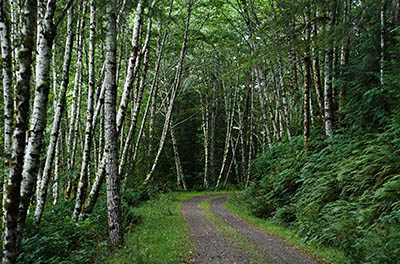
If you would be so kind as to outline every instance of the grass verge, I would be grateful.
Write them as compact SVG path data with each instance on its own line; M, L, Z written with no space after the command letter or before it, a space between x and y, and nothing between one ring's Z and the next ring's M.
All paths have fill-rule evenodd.
M310 243L304 243L301 238L296 235L296 231L286 226L280 225L273 221L259 218L252 215L249 209L245 204L234 197L231 197L226 204L226 208L247 222L267 233L283 240L293 247L300 249L308 253L317 259L325 261L331 263L345 263L346 261L344 253L339 250L333 248L321 247L317 245Z
M166 264L189 263L190 255L193 250L193 246L190 241L190 231L181 212L181 208L182 202L196 196L217 193L217 192L183 192L181 193L173 193L161 194L157 199L149 200L138 207L133 209L137 215L142 218L141 223L130 227L125 236L125 242L123 246L109 255L104 263L113 264L146 264Z

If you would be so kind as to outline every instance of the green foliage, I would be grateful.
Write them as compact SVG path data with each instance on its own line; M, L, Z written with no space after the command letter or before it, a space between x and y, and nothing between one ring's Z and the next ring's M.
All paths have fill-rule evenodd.
M39 230L34 224L32 217L29 217L27 222L23 241L22 242L22 252L18 259L18 263L33 263L37 264L44 263L48 264L53 263L93 263L93 260L97 260L101 258L101 252L104 252L107 244L105 240L107 236L107 212L103 209L95 211L93 215L87 219L81 222L74 222L69 215L73 208L75 202L67 201L56 205L49 210L45 210Z
M252 168L254 181L241 197L247 203L254 214L294 227L305 242L311 242L335 247L345 252L348 263L393 263L399 254L400 232L400 146L399 113L392 115L390 123L382 134L372 134L355 137L337 136L328 141L315 141L305 152L302 148L301 138L295 138L286 144L276 143L271 150L255 160Z
M135 226L129 228L125 238L125 246L117 250L105 260L105 263L131 264L140 263L186 263L192 248L189 238L190 232L181 212L181 202L194 196L198 195L198 193L170 193L166 194L158 193L158 195L152 197L150 200L140 203L138 207L131 207L132 212L144 221Z

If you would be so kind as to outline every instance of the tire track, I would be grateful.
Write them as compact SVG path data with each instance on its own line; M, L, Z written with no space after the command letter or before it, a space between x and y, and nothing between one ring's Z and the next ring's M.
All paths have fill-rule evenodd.
M199 208L199 204L203 201L212 197L220 197L225 195L218 194L216 195L208 195L195 197L183 203L182 211L185 218L192 233L192 238L195 246L194 259L195 263L203 264L207 263L214 264L242 264L252 263L251 258L248 254L239 248L227 237L218 231L216 227L204 216Z
M262 249L269 258L270 263L283 264L318 264L322 263L305 254L299 250L292 247L285 242L261 231L240 219L235 215L227 210L225 206L228 194L225 194L210 201L210 208L213 214L220 218L228 225L250 239L258 248Z

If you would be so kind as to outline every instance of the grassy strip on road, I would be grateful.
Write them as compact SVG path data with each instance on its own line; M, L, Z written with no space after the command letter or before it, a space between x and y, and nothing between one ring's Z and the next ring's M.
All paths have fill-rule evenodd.
M193 192L183 193L173 193L161 194L158 199L150 200L137 207L132 209L136 214L142 218L141 223L132 226L125 235L125 242L123 246L106 259L105 263L112 264L133 264L137 263L166 264L190 263L190 257L193 247L189 239L191 234L189 229L182 214L181 207L184 201L197 196L215 193L217 192Z
M219 232L226 236L230 239L241 249L245 252L248 253L251 258L252 263L269 264L269 262L265 261L265 256L263 252L252 242L245 236L241 234L236 230L228 225L220 218L213 214L210 208L210 201L217 198L213 197L208 199L207 199L202 202L199 207L207 219L216 227Z
M242 219L263 231L269 234L279 238L283 240L293 247L298 248L308 253L314 257L321 260L325 261L329 263L345 263L346 261L344 253L338 250L333 248L321 247L317 245L311 243L307 243L303 242L301 238L297 236L295 230L279 224L270 220L263 219L256 217L252 215L249 209L245 204L234 197L231 197L226 204L226 208L230 211L237 215Z

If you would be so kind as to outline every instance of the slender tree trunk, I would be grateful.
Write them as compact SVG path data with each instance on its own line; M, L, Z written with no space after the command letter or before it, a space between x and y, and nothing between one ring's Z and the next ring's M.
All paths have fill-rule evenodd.
M172 141L173 148L175 161L177 176L177 183L179 187L180 183L186 192L187 190L187 188L182 166L176 139L173 122L171 119L170 129L170 133Z
M74 170L75 162L75 155L78 137L78 130L80 110L81 94L82 62L82 58L83 54L82 50L83 42L83 32L85 25L85 17L80 18L82 19L78 19L76 29L78 34L76 41L77 56L76 69L74 81L73 97L72 98L71 115L67 143L67 147L69 154L69 162L68 167L71 171ZM83 3L83 12L79 7L78 13L82 11L84 15L86 12L86 3ZM75 176L70 185L70 188L72 188L73 182L76 181L77 176ZM71 195L71 190L66 191Z
M55 155L54 168L54 179L52 188L53 200L53 205L55 205L58 203L59 191L59 183L60 177L59 179L60 164L59 154L60 156L60 146L62 142L59 137L57 144L56 145Z
M151 179L155 169L158 163L158 160L162 152L168 130L174 104L177 93L180 86L182 72L183 64L186 52L188 36L189 34L189 27L192 8L193 3L192 0L189 0L187 11L187 17L185 26L185 30L184 37L180 54L173 86L166 115L158 150L151 169L149 173L147 174L144 182L145 184Z
M151 29L152 25L151 10L150 14L147 25L147 29L145 41L143 49L144 51L143 68L142 75L140 79L140 82L137 88L136 99L133 108L133 113L130 127L127 138L123 147L123 151L121 157L119 167L119 172L122 178L124 178L123 171L127 157L129 147L130 147L133 136L135 135L138 118L142 104L143 95L147 74L148 66L150 51L150 45ZM151 8L152 10L156 1L153 1ZM142 122L145 122L145 118L144 116Z
M261 78L261 73L260 69L256 66L256 76L259 90L258 93L262 116L263 118L263 123L265 135L264 138L267 137L268 147L271 148L272 146L272 138L270 129L268 123L268 119L266 110L266 104L263 92L265 91L264 87L265 83L264 85Z
M18 231L19 239L21 242L27 212L30 200L33 194L33 190L39 168L43 133L46 127L47 115L47 109L48 97L50 90L50 66L52 49L56 31L56 27L53 22L54 14L56 6L56 1L50 0L43 6L45 9L42 16L39 20L38 33L38 38L36 62L36 86L33 107L30 124L31 128L24 159L23 176L21 187L21 198L19 208ZM53 149L54 150L55 142L51 142L54 144Z
M250 100L250 96L251 88L250 81L248 78L246 81L246 89L245 93L243 110L239 108L239 116L240 124L239 128L241 144L241 182L243 183L247 174L247 166L248 144L248 138L249 118Z
M216 185L216 188L218 188L220 183L223 176L223 174L226 169L226 165L228 157L230 146L231 139L232 135L233 122L234 118L234 105L236 101L237 97L237 91L235 88L235 93L233 98L233 102L229 94L226 98L226 106L227 110L226 111L227 123L225 139L225 143L223 157L222 163L218 178Z
M134 25L132 39L132 48L128 63L127 74L121 99L117 116L118 116L117 121L118 121L117 126L118 131L121 131L125 114L129 99L130 94L138 69L137 65L139 61L139 33L142 22L142 18L143 2L145 0L139 0L137 6L134 21Z
M381 0L380 9L380 84L383 85L384 85L384 73L385 53L385 0Z
M8 179L9 171L9 163L11 159L12 136L13 130L14 97L14 93L12 85L12 51L10 35L10 25L9 18L7 12L9 8L6 4L6 1L2 1L0 4L0 39L2 62L2 78L4 106L4 172L3 195L2 204L4 209L5 201L5 196L6 192L5 187L7 183Z
M304 147L307 148L308 143L308 139L310 135L310 88L312 83L311 76L311 59L309 54L306 54L304 58L305 72L304 84L303 93L303 102L304 114L303 127Z
M208 92L206 89L205 100L204 102L203 99L201 92L200 95L200 101L202 112L202 123L203 123L202 127L204 139L204 168L204 172L203 183L205 188L208 188L209 184L209 115Z
M162 40L158 48L158 52L156 66L155 65L154 75L152 83L150 90L149 96L147 101L146 106L142 119L142 121L138 136L134 147L133 158L133 162L135 162L137 157L138 149L143 133L145 124L146 122L148 113L151 105L155 107L155 97L158 91L158 79L159 69L161 64L161 60L163 52L166 39L167 39L168 31L166 30L163 35ZM124 153L128 151L124 149Z
M210 172L209 176L210 184L213 185L215 184L217 179L216 164L216 137L217 121L218 95L217 97L218 89L218 82L216 78L216 76L212 75L213 86L212 89L211 96L210 119L209 132L210 130L210 164L209 162L210 168Z
M98 168L96 174L96 176L86 202L85 201L85 206L82 212L82 216L81 217L83 218L91 213L97 201L98 196L100 189L101 186L105 176L105 167L106 163L105 161L105 157L104 155L98 160L100 160ZM125 114L117 114L116 120L117 126L117 136L120 132L118 129L118 124L123 124L123 120L119 120L125 118ZM118 113L123 113L119 110L118 109ZM128 97L125 99L127 100L130 98ZM101 145L99 149L102 149ZM121 102L120 104L119 108L120 106L121 108ZM135 64L138 65L138 63ZM135 67L138 68L138 66Z
M48 185L51 175L52 165L54 160L61 122L65 107L65 98L69 80L69 72L73 42L72 15L72 10L70 10L68 16L68 33L66 41L66 47L64 57L64 62L62 76L62 80L57 98L57 107L55 108L55 112L49 146L48 146L45 164L45 166L40 184L37 186L38 190L37 203L35 211L35 221L37 225L39 225L46 200ZM21 193L20 216L19 224L23 226L26 216L26 212L28 208L32 190L33 188L33 182L29 183L29 179L24 177L24 181L27 181L26 185L27 189L22 189ZM21 233L23 228L22 226Z
M252 157L253 137L253 117L254 93L253 91L250 91L250 96L249 115L249 126L247 154L247 159L246 177L246 181L245 186L246 188L249 186L251 173L250 167L251 168L250 164Z
M324 92L324 106L325 128L325 133L327 137L333 136L333 122L332 89L332 85L333 63L333 45L329 43L329 46L326 52L325 63L325 69ZM330 12L331 19L329 29L332 30L334 23L334 11Z
M318 50L314 47L314 55L315 57L313 61L313 70L314 84L315 90L317 97L318 112L319 114L322 118L323 121L324 119L324 114L323 97L323 93L321 81L320 67L319 58L318 54L319 54Z
M344 105L345 89L346 89L345 85L341 84L339 87L338 109L338 126L343 129L344 109ZM341 67L341 73L340 71L341 76L344 76L345 72L345 68L348 63L349 59L350 38L346 36L344 43L342 47L340 69ZM345 0L345 12L343 22L347 24L351 23L350 22L350 13L352 2L351 0L347 0L346 2Z
M123 243L122 213L120 203L120 178L118 174L118 151L117 146L118 142L118 138L115 107L116 107L116 96L117 92L116 75L116 0L110 0L107 5L106 15L107 19L106 48L107 51L106 56L105 95L105 156L106 166L107 198L108 224L109 238L112 245L119 245Z
M94 63L95 43L95 5L94 1L90 1L90 25L89 48L89 60L88 79L87 109L86 120L85 137L80 175L77 192L76 201L73 213L73 219L77 221L86 196L86 192L88 184L88 175L89 173L88 168L90 160L90 156L92 141L92 133L93 111L93 106L95 83L95 78L94 73L95 67Z
M24 14L20 36L21 41L21 45L18 50L18 55L17 60L19 69L16 75L15 100L15 127L12 140L11 162L9 164L9 173L5 188L4 216L3 243L3 250L2 263L16 263L18 255L18 237L17 226L18 210L20 199L20 191L22 176L25 149L26 133L28 127L29 109L32 54L34 50L34 40L36 25L36 12L37 4L36 0L26 0L23 7ZM2 1L1 5L4 7Z
M239 141L240 140L236 140L236 142L234 145L233 138L233 134L230 139L230 144L232 152L232 156L230 160L229 165L227 169L225 178L223 186L224 187L226 186L228 179L229 176L231 171L232 166L235 161L235 157L237 148Z

